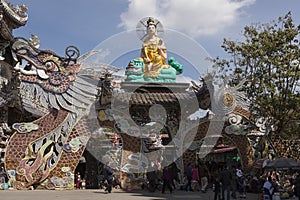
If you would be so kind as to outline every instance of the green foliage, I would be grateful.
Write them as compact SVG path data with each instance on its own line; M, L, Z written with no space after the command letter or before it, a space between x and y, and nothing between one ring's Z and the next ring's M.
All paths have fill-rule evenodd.
M277 21L273 21L266 24L255 24L245 27L243 33L244 41L240 42L231 41L224 38L222 48L228 53L230 58L228 60L218 58L212 59L214 66L217 70L219 75L223 78L226 76L234 74L235 75L230 84L237 84L242 78L247 78L248 82L243 89L247 94L252 103L252 109L254 114L258 116L273 117L277 127L277 133L286 136L298 136L300 132L299 124L300 120L299 107L300 109L300 67L299 63L300 59L300 55L299 36L300 26L295 26L292 19L290 11L283 17L279 17Z

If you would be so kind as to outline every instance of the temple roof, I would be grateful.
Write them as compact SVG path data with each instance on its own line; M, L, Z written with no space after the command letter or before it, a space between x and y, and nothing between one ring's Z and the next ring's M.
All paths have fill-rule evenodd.
M24 26L27 22L28 16L26 12L27 11L27 7L24 5L19 6L15 6L10 3L8 3L4 0L0 0L0 8L4 15L7 16L12 24L13 27L11 28L17 28L21 26Z
M160 82L153 82L155 83L149 82L122 82L121 85L121 89L123 89L126 91L133 91L133 90L137 92L150 92L157 91L161 92L165 91L174 92L183 92L187 90L189 88L190 84L191 83L178 83Z
M194 91L187 91L189 84L185 83L133 83L123 82L120 88L124 90L114 94L114 101L130 102L130 104L141 105L165 104L180 102L186 103L196 97Z
M114 94L114 100L118 101L127 102L129 101L132 104L148 105L159 104L170 103L174 103L182 101L186 102L195 98L195 94L188 92L175 93L165 92L159 93L159 92L139 93L132 92L128 93L129 92L123 92L125 93L120 93Z
M26 12L27 8L25 5L18 6L14 6L10 3L8 3L4 0L0 0L0 37L8 41L12 40L13 38L12 30L25 25L27 21L28 17Z

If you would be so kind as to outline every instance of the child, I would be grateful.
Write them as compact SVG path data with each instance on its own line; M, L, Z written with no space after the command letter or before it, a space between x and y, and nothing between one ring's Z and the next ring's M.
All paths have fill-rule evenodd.
M76 189L80 189L81 187L81 183L82 179L81 181L81 176L79 172L78 172L75 177L76 179Z

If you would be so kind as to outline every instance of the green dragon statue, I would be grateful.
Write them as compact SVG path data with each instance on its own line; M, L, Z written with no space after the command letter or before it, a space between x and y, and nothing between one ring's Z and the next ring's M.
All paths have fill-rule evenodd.
M153 78L149 77L145 77L144 74L145 68L143 60L140 58L130 60L126 68L125 75L127 76L125 80L125 81L132 82L176 82L176 76L182 73L183 69L183 66L172 57L171 56L168 60L168 65L171 67L167 68L162 68L157 76L158 77Z

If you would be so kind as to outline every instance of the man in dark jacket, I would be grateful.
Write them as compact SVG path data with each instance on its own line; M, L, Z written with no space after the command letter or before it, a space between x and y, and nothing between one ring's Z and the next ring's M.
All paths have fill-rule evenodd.
M192 182L192 168L190 163L189 163L185 170L185 175L187 179L186 191L192 191L191 180Z
M113 176L113 172L111 168L110 168L108 164L106 164L104 170L104 176L107 182L107 186L105 190L105 193L111 193L112 189Z
M300 200L300 175L298 175L296 179L295 192L295 193L298 198L298 200Z
M156 173L157 168L155 166L151 166L151 164L148 169L147 175L147 179L149 182L149 186L148 188L150 192L155 192L156 187L157 173L156 175L157 171Z
M172 179L171 174L169 170L169 168L167 165L165 168L164 166L162 178L163 178L162 195L163 194L165 193L165 188L168 187L170 191L171 194L172 192L171 179L171 177Z
M230 200L230 194L231 182L231 178L232 176L230 170L229 171L228 166L225 165L224 169L220 172L220 181L222 185L222 200L225 200L225 190L226 192L226 196L227 196L226 200Z

